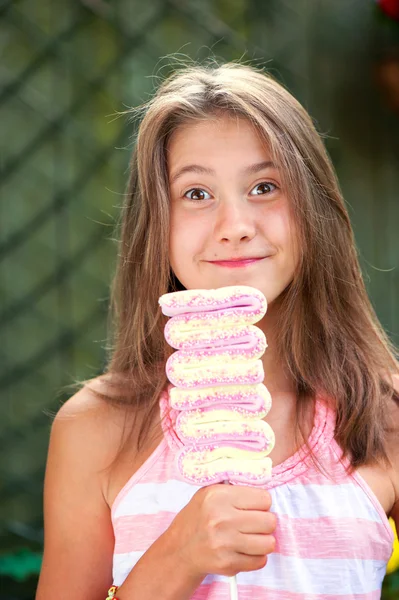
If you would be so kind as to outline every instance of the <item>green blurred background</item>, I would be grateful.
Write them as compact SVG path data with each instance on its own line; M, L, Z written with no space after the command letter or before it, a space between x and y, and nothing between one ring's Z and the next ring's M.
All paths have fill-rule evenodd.
M336 168L350 212L369 294L383 325L395 343L399 343L398 227L399 223L399 23L383 14L374 0L71 0L18 0L0 2L1 79L0 104L2 110L0 236L0 486L0 597L5 600L33 599L42 552L42 487L51 416L68 396L67 384L98 374L104 365L108 287L117 254L112 232L122 202L134 129L127 117L115 118L115 114L148 99L160 77L168 74L182 54L200 61L212 55L221 61L242 59L268 68L307 107L324 137ZM385 578L383 599L399 597L399 572ZM179 52L171 62L168 55Z

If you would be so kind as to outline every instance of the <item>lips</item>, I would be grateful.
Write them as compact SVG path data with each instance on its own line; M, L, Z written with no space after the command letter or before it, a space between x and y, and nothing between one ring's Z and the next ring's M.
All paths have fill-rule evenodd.
M244 257L222 259L215 261L208 261L211 262L243 262L247 261L260 260L264 258L266 258L266 256L260 256L248 257L242 256Z
M238 258L216 261L209 261L214 265L234 268L235 267L243 267L255 263L268 257L258 257L248 258L242 257L244 258Z

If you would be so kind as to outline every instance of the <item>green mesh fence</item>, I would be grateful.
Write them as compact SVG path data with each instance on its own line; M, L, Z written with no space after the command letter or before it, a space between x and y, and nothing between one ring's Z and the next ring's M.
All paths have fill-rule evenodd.
M329 137L327 141L351 207L354 225L365 268L376 266L384 271L372 271L368 276L369 290L384 325L393 337L399 330L397 311L398 275L393 270L398 244L391 225L399 215L396 200L397 124L393 115L384 109L370 79L370 91L360 78L363 71L373 69L375 35L383 26L376 23L373 2L307 2L231 0L154 0L145 3L138 0L18 0L0 2L2 56L0 102L2 113L0 231L0 403L1 485L0 597L8 600L33 598L43 549L42 493L45 462L52 412L69 394L64 386L99 373L104 365L108 286L116 254L112 231L122 201L133 131L126 118L114 118L116 113L147 99L158 79L172 68L165 56L178 51L199 60L212 54L223 60L245 59L268 67L302 101ZM352 94L372 92L362 106L366 116L359 115ZM399 583L395 575L386 580L385 598L394 597ZM371 114L374 137L371 143L363 129ZM378 138L378 157L373 148Z

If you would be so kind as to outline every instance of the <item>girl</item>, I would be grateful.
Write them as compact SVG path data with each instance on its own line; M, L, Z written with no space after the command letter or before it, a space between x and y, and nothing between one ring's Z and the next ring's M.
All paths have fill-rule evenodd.
M104 600L111 582L118 587L109 594L121 600L219 600L229 598L228 576L238 574L238 598L277 600L377 600L394 540L387 516L399 519L398 398L399 367L395 352L376 317L364 288L349 218L329 158L308 114L283 87L261 70L231 62L220 66L186 66L164 81L145 107L132 159L130 180L122 219L119 263L114 287L115 327L114 348L106 374L88 383L61 408L52 427L45 484L45 552L36 600ZM173 452L163 437L158 402L167 391L165 363L172 350L163 339L165 321L157 301L167 291L195 288L214 288L238 284L250 285L262 291L268 300L268 312L259 325L267 336L268 348L264 356L265 383L274 401L267 419L276 434L271 483L263 488L215 485L200 489L177 478Z

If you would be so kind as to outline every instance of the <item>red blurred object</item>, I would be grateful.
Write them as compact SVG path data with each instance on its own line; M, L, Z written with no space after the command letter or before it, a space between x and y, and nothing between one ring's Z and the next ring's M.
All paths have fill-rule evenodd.
M382 10L387 15L392 18L396 20L399 20L399 0L378 0L378 3Z
M399 113L399 52L396 54L383 58L376 67L375 75L380 88L382 92L386 103L390 108Z

